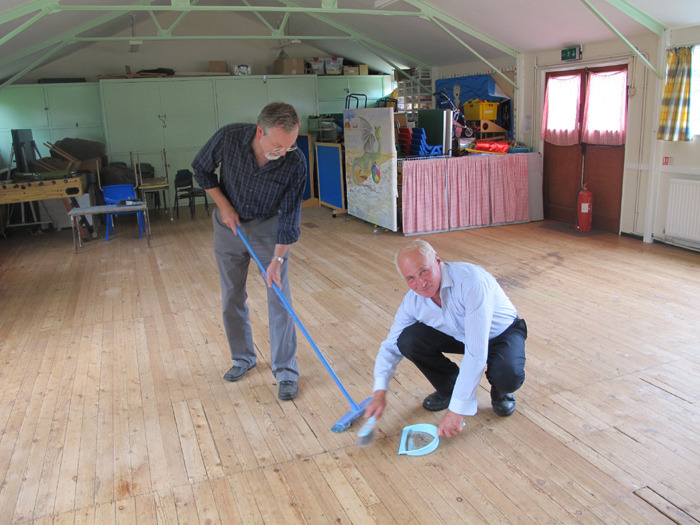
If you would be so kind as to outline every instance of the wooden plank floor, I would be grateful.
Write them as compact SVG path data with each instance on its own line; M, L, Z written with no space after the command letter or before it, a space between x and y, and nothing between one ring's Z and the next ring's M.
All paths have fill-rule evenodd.
M292 402L277 401L277 385L270 371L265 290L258 273L249 282L249 301L259 364L239 383L225 383L221 377L231 364L221 323L219 283L212 247L212 226L202 209L195 220L154 217L152 247L136 237L136 226L123 216L110 243L98 238L73 254L70 230L31 235L20 230L0 242L0 520L4 523L497 523L700 523L700 254L605 233L575 234L571 226L545 222L425 235L444 260L467 260L484 266L497 277L529 325L527 380L517 395L518 410L506 420L493 416L485 380L479 392L479 412L458 437L442 441L437 451L425 457L396 456L399 437L404 425L440 420L419 406L431 387L408 361L400 364L375 443L365 449L354 446L358 426L338 435L329 429L350 407L303 336L299 333L300 396ZM350 217L333 217L328 209L310 207L303 212L301 241L292 249L291 264L294 308L356 402L371 395L373 361L406 288L393 267L393 253L407 238Z

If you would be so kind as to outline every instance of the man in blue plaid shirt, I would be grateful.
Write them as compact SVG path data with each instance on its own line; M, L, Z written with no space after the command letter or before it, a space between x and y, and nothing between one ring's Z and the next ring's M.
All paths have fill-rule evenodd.
M233 364L223 378L228 381L238 381L257 364L247 303L246 282L251 255L235 230L239 225L266 270L272 371L279 384L278 398L285 400L294 399L298 393L297 383L299 371L296 359L297 340L294 321L271 286L277 284L291 305L291 297L288 276L289 247L300 237L301 204L306 180L306 160L296 144L299 128L299 119L294 107L284 103L270 103L260 113L257 124L229 124L218 130L194 158L192 165L197 182L212 197L217 207L213 214L214 234L214 248L222 287L223 319Z

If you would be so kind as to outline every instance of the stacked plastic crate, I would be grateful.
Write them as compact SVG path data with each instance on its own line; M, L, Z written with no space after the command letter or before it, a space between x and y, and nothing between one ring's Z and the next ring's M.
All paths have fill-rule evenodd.
M411 145L412 135L411 128L403 126L400 126L398 133L398 143L400 148L399 155L403 157L411 155Z

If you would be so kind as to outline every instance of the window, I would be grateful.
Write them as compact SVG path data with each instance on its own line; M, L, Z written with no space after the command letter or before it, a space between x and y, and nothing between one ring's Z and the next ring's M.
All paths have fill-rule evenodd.
M575 73L548 77L543 115L542 132L542 139L552 144L560 146L570 146L581 142L602 145L621 145L625 144L627 108L627 68L618 66L591 70L579 70ZM582 90L585 101L581 112Z
M547 83L543 113L542 134L543 139L553 144L565 146L576 144L580 142L579 122L581 74L550 77Z
M588 72L586 99L584 110L582 142L601 145L624 145L626 132L627 100L627 70L622 71Z

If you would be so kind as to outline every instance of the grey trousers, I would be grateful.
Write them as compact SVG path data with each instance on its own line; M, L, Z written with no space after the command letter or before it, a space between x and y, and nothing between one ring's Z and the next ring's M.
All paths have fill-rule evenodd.
M257 356L254 345L248 307L246 285L249 265L252 265L257 273L258 268L241 239L230 230L221 220L220 211L216 208L212 214L214 229L214 249L220 276L223 311L223 321L234 365L250 367L256 363ZM297 341L294 320L282 303L273 288L267 288L269 325L272 372L277 381L298 380L299 372L296 357ZM271 260L276 242L278 223L277 215L267 219L256 219L243 223L241 227L248 241L264 267L267 268ZM281 272L281 290L291 305L291 297L288 276L288 262L286 256Z

